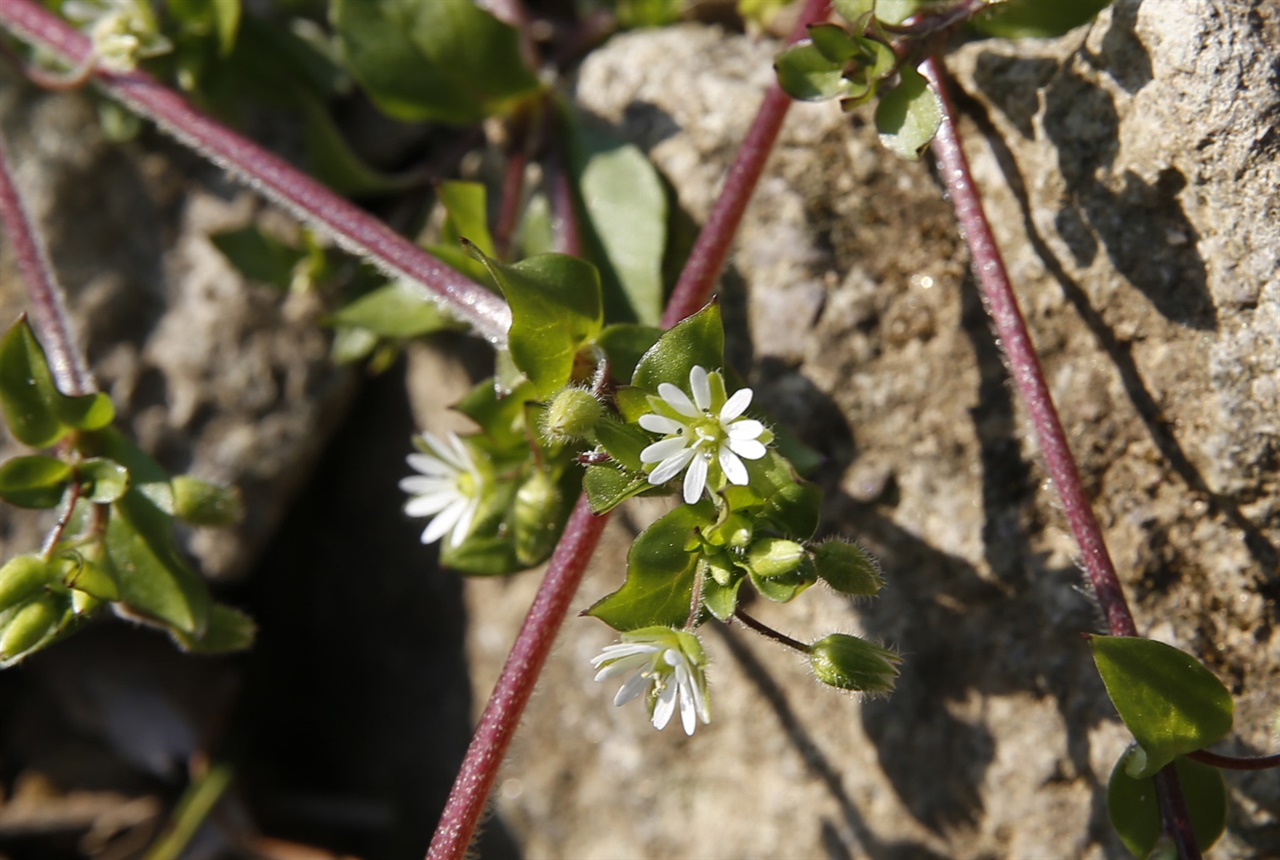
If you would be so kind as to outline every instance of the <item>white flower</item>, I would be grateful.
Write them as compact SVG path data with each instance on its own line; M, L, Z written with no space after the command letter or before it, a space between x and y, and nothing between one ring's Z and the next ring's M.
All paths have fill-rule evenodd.
M621 634L623 642L605 647L602 653L592 659L592 666L598 669L595 680L600 681L634 672L614 697L614 706L621 706L645 692L652 725L661 731L668 724L678 704L685 734L692 736L699 718L705 725L710 723L709 701L705 671L706 658L695 634L664 627L649 627Z
M430 453L415 453L407 456L408 465L422 474L406 477L399 482L400 489L412 495L404 509L407 515L417 517L433 517L420 537L423 544L431 544L450 532L449 546L458 547L467 536L479 504L483 480L469 449L455 433L450 432L444 440L426 431L420 438Z
M102 67L111 72L128 73L135 69L139 60L159 55L172 50L172 43L161 33L158 22L147 0L67 0L61 9L68 19L79 24L90 36L95 53Z
M740 485L748 484L748 473L741 459L756 460L766 456L766 445L772 436L759 421L741 417L754 395L750 388L742 388L727 398L722 375L718 371L707 372L702 366L694 366L690 373L691 398L670 382L659 384L657 397L650 395L647 400L653 412L641 416L638 423L644 430L664 434L665 438L646 447L641 453L641 463L657 465L649 475L649 484L661 486L687 468L683 484L683 498L688 505L697 502L708 483L708 477L717 466L729 483Z

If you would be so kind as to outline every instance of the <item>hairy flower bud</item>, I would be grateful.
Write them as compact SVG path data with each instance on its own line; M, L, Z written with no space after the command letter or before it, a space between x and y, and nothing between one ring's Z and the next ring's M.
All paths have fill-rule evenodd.
M559 392L552 401L545 414L543 428L545 433L551 440L559 442L579 441L585 438L597 425L603 414L603 407L597 398L588 391L578 387L568 387Z
M893 691L901 658L894 652L857 637L843 634L831 634L813 644L810 657L812 667L819 680L831 686L847 690L872 693L887 693Z
M862 597L874 596L884 586L877 563L857 545L837 540L830 540L815 547L813 554L817 575L835 590L850 595Z

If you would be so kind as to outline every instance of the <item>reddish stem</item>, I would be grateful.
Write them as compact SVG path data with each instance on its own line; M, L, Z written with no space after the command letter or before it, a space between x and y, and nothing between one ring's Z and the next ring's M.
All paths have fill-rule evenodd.
M726 177L724 186L691 252L664 313L661 324L668 328L701 309L709 299L747 206L784 121L792 100L775 81L769 87ZM789 45L807 36L807 26L826 19L830 12L830 0L807 0L788 40Z
M4 140L0 136L0 221L13 246L18 266L26 285L32 321L49 361L51 371L59 389L66 395L81 395L95 391L96 387L84 359L75 345L60 289L45 250L34 229L13 179L9 155Z
M943 101L943 121L931 147L938 162L938 171L950 196L972 259L972 266L1015 383L1029 413L1047 469L1058 492L1070 528L1081 550L1081 561L1114 636L1137 636L1137 631L1098 522L1087 497L1035 350L985 213L953 121L954 111L945 89L941 65L936 58L928 58L919 68Z
M93 79L116 99L226 169L241 176L251 186L313 225L321 227L348 251L358 254L391 274L422 285L425 297L441 303L493 344L504 343L510 320L509 309L496 295L427 254L403 236L269 152L191 107L177 94L143 72L116 74L98 70ZM90 39L53 14L27 0L0 0L0 25L21 39L57 54L75 67L87 62L91 55Z
M547 572L482 716L448 800L427 856L431 860L460 860L465 857L471 838L520 718L608 517L592 515L585 495L580 498L548 566Z
M1250 771L1265 770L1280 767L1280 753L1256 757L1239 757L1216 753L1206 750L1200 750L1187 755L1192 759L1211 766L1227 770Z

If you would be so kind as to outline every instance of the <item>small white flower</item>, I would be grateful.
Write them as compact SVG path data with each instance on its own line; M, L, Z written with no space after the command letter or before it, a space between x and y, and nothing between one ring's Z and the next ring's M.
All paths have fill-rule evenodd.
M649 627L621 634L622 643L607 646L591 662L598 671L594 680L599 681L633 673L614 697L614 706L621 706L645 692L652 725L661 731L668 724L678 704L685 734L692 736L699 718L704 725L710 722L709 700L705 672L706 659L698 639L694 634L665 627Z
M408 454L407 463L419 473L400 480L399 488L413 496L404 506L405 514L415 517L433 517L420 537L423 544L430 544L450 533L449 546L458 547L468 535L479 504L483 481L470 450L455 433L450 432L444 440L426 431L420 438L430 453Z
M641 453L641 463L656 464L648 479L651 485L662 485L687 468L683 484L683 499L692 505L701 497L713 468L718 467L730 484L745 485L749 482L743 459L756 460L766 456L766 445L772 436L759 421L741 417L752 400L753 390L744 387L727 398L722 375L716 371L709 372L700 366L694 366L689 374L692 399L678 387L669 383L659 384L657 397L650 395L647 400L653 412L641 416L638 423L643 429L666 435L663 439L648 446Z

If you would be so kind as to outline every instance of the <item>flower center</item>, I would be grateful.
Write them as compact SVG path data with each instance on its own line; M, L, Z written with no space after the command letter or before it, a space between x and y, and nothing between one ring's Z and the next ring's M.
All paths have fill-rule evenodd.
M460 494L468 498L472 498L477 494L478 488L478 484L475 476L469 472L459 472L456 478L456 486Z

